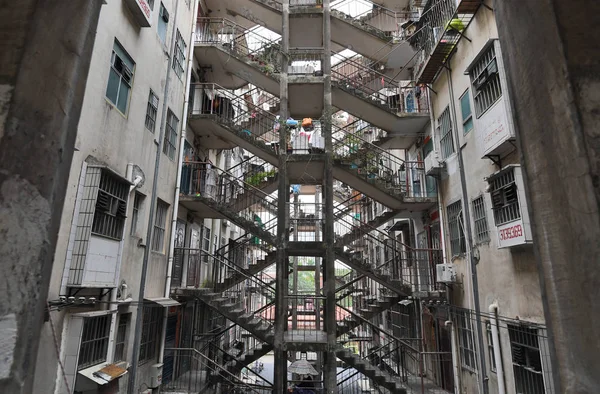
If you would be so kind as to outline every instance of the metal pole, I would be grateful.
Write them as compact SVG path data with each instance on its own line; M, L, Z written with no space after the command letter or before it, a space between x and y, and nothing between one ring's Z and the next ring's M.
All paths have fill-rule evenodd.
M155 156L155 163L148 219L146 239L146 246L144 250L139 287L137 310L134 334L133 349L131 367L129 373L127 392L129 394L133 394L137 392L136 383L139 354L139 350L141 342L142 323L144 310L143 303L145 292L145 285L148 268L149 257L154 227L154 218L156 206L158 178L159 178L159 170L166 124L166 119L168 96L170 84L172 57L168 58L166 80L163 95L163 105L161 117L161 124L158 144ZM175 0L175 6L170 53L172 53L175 45L178 8L179 0Z

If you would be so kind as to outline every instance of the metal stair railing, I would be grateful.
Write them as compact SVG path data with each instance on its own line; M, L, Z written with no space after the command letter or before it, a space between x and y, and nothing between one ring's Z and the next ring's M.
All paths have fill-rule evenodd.
M265 386L265 388L272 388L272 383L253 370L254 369L248 367L244 367L239 372L242 376L241 380L247 383L250 381L254 382L254 385L261 386ZM225 366L229 362L236 358L230 354L230 353L213 343L209 346L211 346L211 350L215 360L223 360Z
M389 111L397 113L429 113L429 108L427 102L427 90L416 86L414 82L400 81L389 77L370 67L350 58L342 59L343 66L336 68L332 68L332 83L358 97L371 102L376 105L385 107ZM350 67L357 69L352 72L347 71Z
M405 11L394 11L368 0L338 0L331 3L331 16L358 24L370 32L397 42L405 38L401 25L418 17L418 13Z
M240 393L263 394L271 393L271 390L254 386L246 383L228 371L209 357L197 350L192 348L167 348L165 351L165 356L174 358L172 376L163 376L163 381L161 387L161 392L179 392L184 391L190 393L196 393L201 392L213 386L218 382L229 389L231 393L237 392Z
M260 107L247 100L244 93L237 95L230 90L213 83L193 83L190 88L194 97L194 103L190 110L191 116L208 117L215 120L220 124L234 132L240 137L263 149L269 151L277 148L279 140L279 130L280 124L276 115L272 114Z
M279 59L280 53L280 36L274 33L270 37L260 34L254 29L248 29L226 18L207 18L201 17L197 19L197 24L195 38L197 44L219 45L223 49L238 56L257 62L262 67L264 72L269 73L278 72L280 63Z

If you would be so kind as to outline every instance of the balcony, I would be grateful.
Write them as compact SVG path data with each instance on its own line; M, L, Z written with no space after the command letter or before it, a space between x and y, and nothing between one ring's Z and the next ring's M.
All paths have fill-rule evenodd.
M409 40L412 46L420 50L415 69L418 84L431 84L436 78L442 66L448 61L471 21L482 4L482 0L441 0L425 10L417 25L417 31Z

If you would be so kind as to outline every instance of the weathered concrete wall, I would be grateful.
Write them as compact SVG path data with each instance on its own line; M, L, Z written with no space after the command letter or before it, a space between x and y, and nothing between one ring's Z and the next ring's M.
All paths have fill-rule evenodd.
M599 364L600 324L597 302L600 292L600 270L598 266L600 251L600 130L600 30L600 3L593 0L542 0L534 2L503 0L495 4L500 37L512 92L517 128L517 139L520 144L532 211L532 224L541 278L545 288L545 307L558 369L554 374L559 384L554 392L567 393L596 393L600 384ZM530 15L535 15L534 24Z
M96 27L102 2L61 0L49 2L27 1L14 2L3 0L0 4L0 22L2 38L0 42L0 132L0 257L3 279L0 284L3 301L0 307L0 393L31 393L32 389L35 361L46 302L46 298L65 192L94 40Z

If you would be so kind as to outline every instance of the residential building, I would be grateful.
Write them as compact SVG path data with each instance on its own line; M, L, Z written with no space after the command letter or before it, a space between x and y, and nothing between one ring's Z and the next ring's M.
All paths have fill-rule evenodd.
M186 95L187 70L195 2L183 0L125 0L105 2L101 9L81 113L48 294L48 311L38 355L34 393L126 393L133 366L137 368L137 381L132 392L140 392L141 388L158 387L164 340L164 322L169 306L178 304L165 295L172 217L176 203L175 187L179 160L179 139L185 128L184 104ZM138 319L140 346L134 346ZM143 299L139 299L140 287L145 289ZM152 238L147 242L149 228ZM148 271L142 276L144 264Z

